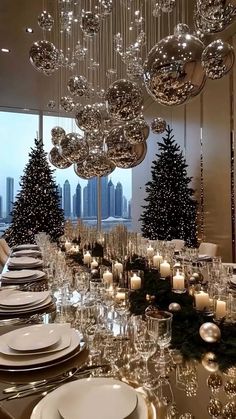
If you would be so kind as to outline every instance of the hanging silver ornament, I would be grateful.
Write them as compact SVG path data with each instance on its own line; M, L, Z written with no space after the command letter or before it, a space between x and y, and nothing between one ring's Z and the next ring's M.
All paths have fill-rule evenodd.
M222 419L235 419L236 417L236 402L234 401L229 401L224 407L222 413Z
M135 81L136 80L143 80L143 72L144 72L142 63L142 59L136 57L135 59L128 63L127 68L127 75L129 78L130 79Z
M52 110L53 109L56 107L56 102L54 100L50 100L47 105L48 108Z
M38 24L40 28L46 30L50 31L52 28L54 23L54 19L53 18L47 11L43 11L38 17Z
M151 129L153 133L157 134L161 134L165 132L166 128L166 122L163 118L159 117L157 117L153 119L151 123Z
M168 308L169 311L173 312L177 312L181 310L181 305L178 303L174 302L170 304Z
M161 9L160 3L158 2L156 2L153 7L152 11L152 15L157 18L161 15L162 10Z
M179 23L175 26L174 31L174 35L183 35L188 34L190 33L190 29L188 25L183 23Z
M95 172L93 168L91 170L91 166L88 164L87 166L87 160L89 160L89 156L88 159L82 162L83 163L78 163L74 164L74 170L77 175L78 176L83 179L89 180L90 179L96 176Z
M110 174L114 171L116 167L114 163L110 160L108 159L107 154L98 148L96 147L93 151L92 153L90 150L90 163L93 168L94 172L95 170L95 175L100 177L109 175Z
M102 147L104 142L103 133L99 131L88 131L90 132L85 132L84 135L85 139L89 146L89 148L100 147Z
M80 26L83 32L86 36L91 37L95 35L99 32L101 24L100 19L98 15L90 11L89 11L82 13L81 24Z
M29 55L31 64L39 71L44 73L46 75L50 75L59 68L59 53L58 49L54 45L54 44L48 41L40 41L34 42L30 49Z
M57 147L53 147L49 153L48 157L51 164L57 168L60 169L65 169L71 166L71 163L63 157L61 155Z
M144 119L140 118L135 119L130 122L127 122L124 127L124 135L127 141L131 144L135 144L144 142L148 137L149 133L149 127L147 123Z
M199 330L199 333L202 339L206 342L210 343L214 343L220 340L221 336L221 332L219 328L216 324L209 322L203 323Z
M87 52L87 48L83 47L79 41L78 42L76 46L75 45L74 58L77 59L79 61L83 61L85 59Z
M100 8L100 13L102 17L105 16L106 16L112 13L112 6L113 8L112 0L99 0Z
M75 117L75 121L79 128L83 130L88 131L100 130L102 123L102 119L100 111L96 109L91 105L86 105L82 110L77 113Z
M81 162L87 158L89 150L87 144L84 140L79 134L75 133L68 133L60 142L59 151L62 156L63 157L72 163L79 162Z
M59 145L61 140L65 137L66 133L64 129L61 127L57 126L53 128L52 128L51 132L52 140L51 140L54 146Z
M232 69L234 62L235 56L233 47L228 43L218 39L209 44L204 50L202 56L202 65L206 73L207 77L214 80L222 78L225 75Z
M176 0L159 0L159 2L158 2L162 11L162 12L167 13L168 13L172 12L176 5Z
M73 76L69 78L67 86L69 92L74 96L80 96L80 97L84 96L88 93L89 89L89 85L87 80L84 76L78 75L80 76Z
M82 110L83 109L83 105L80 103L75 103L74 106L74 112L76 113Z
M220 400L213 398L211 398L208 404L207 409L208 412L211 417L217 418L221 417L222 411L222 404Z
M108 112L111 117L124 121L136 118L142 110L143 98L141 89L134 83L128 80L122 79L114 82L108 89L106 93L106 97L108 108Z
M204 70L201 64L201 58L204 47L203 43L193 35L187 34L185 35L174 35L166 37L159 42L152 48L144 65L144 80L148 92L155 100L164 105L170 106L183 104L200 93L204 86L206 78Z
M74 103L72 99L72 98L65 96L63 97L61 97L60 101L60 105L62 108L63 109L67 112L72 112L74 108Z
M196 6L194 12L194 22L196 30L201 32L205 34L210 33L215 33L223 31L235 18L236 14L236 7L233 3L226 0L197 0Z
M71 27L73 19L73 11L71 10L72 11L65 10L61 10L60 15L60 25L61 31L65 31L68 33L72 32L71 31Z

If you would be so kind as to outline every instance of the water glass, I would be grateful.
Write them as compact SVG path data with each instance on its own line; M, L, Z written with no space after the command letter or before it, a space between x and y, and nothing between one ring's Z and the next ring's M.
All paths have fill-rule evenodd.
M146 313L147 328L150 334L156 341L160 348L160 356L158 364L165 365L167 361L165 354L165 349L169 344L171 340L172 332L172 322L173 316L171 313L164 311L150 311Z

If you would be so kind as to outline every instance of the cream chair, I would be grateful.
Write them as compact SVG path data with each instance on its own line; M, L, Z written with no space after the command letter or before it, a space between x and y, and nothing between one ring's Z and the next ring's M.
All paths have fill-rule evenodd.
M199 247L198 252L199 250L199 256L204 255L211 257L215 257L217 255L218 245L213 243L210 243L202 242Z
M0 263L2 267L5 265L8 259L8 257L5 252L4 252L2 247L0 247Z
M1 238L0 241L0 246L3 250L6 255L9 256L11 252L11 248L8 245L5 239Z
M179 251L178 252L182 250L184 248L185 242L184 240L180 239L173 239L172 238L171 243L175 245L175 251Z

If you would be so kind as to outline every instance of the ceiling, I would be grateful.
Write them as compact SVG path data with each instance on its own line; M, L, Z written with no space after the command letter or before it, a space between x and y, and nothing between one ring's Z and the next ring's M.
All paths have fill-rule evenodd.
M37 18L44 8L54 16L57 5L57 0L0 0L0 48L8 48L12 51L9 53L0 52L0 107L48 111L47 105L48 101L58 95L58 89L60 73L56 72L52 76L48 77L35 70L29 61L29 51L31 46L34 41L42 39L42 32L37 23ZM149 31L154 39L149 39L150 46L154 44L157 36L157 31L152 22L148 22L146 32ZM96 52L102 63L105 58L104 48L108 40L105 38ZM190 21L192 16L192 8L193 0L176 0L182 4L186 1L187 7L187 11ZM168 20L164 17L162 20L162 36L168 34ZM231 36L236 31L236 24L233 24L228 30L224 32L224 38ZM117 15L118 11L114 14L116 24L119 25L122 19ZM34 31L33 35L25 32L26 27L32 27ZM143 0L146 8L150 0ZM178 18L177 13L172 19L172 23ZM116 8L120 0L114 0ZM94 4L97 0L92 1ZM151 15L150 19L154 19Z

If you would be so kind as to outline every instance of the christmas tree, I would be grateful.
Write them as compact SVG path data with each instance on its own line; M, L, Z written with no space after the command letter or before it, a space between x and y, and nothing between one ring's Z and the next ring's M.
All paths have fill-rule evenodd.
M191 178L187 176L187 165L179 146L175 142L174 137L172 134L172 129L168 126L166 130L166 135L163 139L163 143L158 143L160 152L161 153L156 155L157 159L153 161L151 170L152 178L146 185L147 196L145 200L147 204L143 206L144 210L140 219L142 223L142 231L144 236L150 239L157 240L155 239L164 240L181 239L185 240L186 246L197 247L197 228L196 224L197 204L193 197L195 192L189 185Z
M63 211L60 207L60 200L57 187L53 177L54 170L50 169L47 159L47 153L44 152L42 140L35 140L36 147L32 149L29 155L29 161L24 170L24 174L21 178L20 184L21 189L17 195L16 200L13 206L12 215L12 222L10 226L5 232L4 237L11 246L22 243L34 243L34 235L40 232L46 232L54 242L64 233L64 216Z

